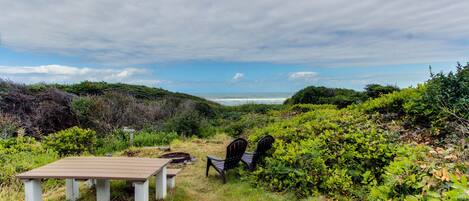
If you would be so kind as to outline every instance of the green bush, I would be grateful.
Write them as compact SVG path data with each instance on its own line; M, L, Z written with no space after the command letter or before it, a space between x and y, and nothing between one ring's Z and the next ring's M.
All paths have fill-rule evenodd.
M458 64L457 69L455 73L451 72L447 74L442 73L432 74L430 79L424 84L419 85L417 88L409 88L394 92L390 94L383 95L378 98L367 101L357 107L369 114L379 114L386 120L403 120L407 127L420 127L427 128L436 140L442 139L451 143L456 143L467 136L469 124L469 64L465 66Z
M428 179L430 175L420 167L419 161L423 161L426 153L426 147L421 147L415 148L408 146L403 146L398 149L396 158L385 169L385 173L383 176L383 183L379 186L372 188L369 198L371 200L388 200L392 199L403 200L410 197L421 194L425 187L424 183L426 179Z
M284 106L283 105L279 105L271 104L272 105L266 104L242 104L244 105L232 106L227 106L223 107L223 110L225 113L230 112L239 112L244 114L249 113L266 114L270 111L274 110L278 110L284 108Z
M388 138L387 132L381 130L363 114L355 110L318 109L284 121L280 121L258 130L253 134L248 138L253 144L261 137L267 134L273 135L276 139L274 146L274 151L271 158L266 158L266 164L260 167L255 173L258 179L274 191L293 191L302 196L312 195L318 192L338 198L342 196L348 196L352 198L361 198L365 197L368 187L379 182L384 169L392 160L395 147Z
M316 109L300 113L295 116L268 124L265 128L257 128L249 137L250 143L256 143L258 139L267 134L273 135L276 140L271 155L266 158L263 164L259 165L250 178L254 177L254 183L264 186L273 191L281 191L294 192L301 197L323 194L339 200L414 200L449 199L456 197L460 200L464 200L469 194L464 176L469 170L467 166L467 146L449 147L445 150L440 147L434 150L427 146L421 145L417 146L399 144L394 133L381 129L379 125L359 110L352 108L338 110L333 108L315 106ZM450 175L458 176L450 180Z
M88 129L82 129L76 126L71 128L64 130L58 132L50 135L44 138L42 142L44 143L46 147L56 151L62 156L67 155L73 155L80 154L85 152L92 153L96 144L96 132L92 130Z
M313 111L317 110L326 109L337 109L337 107L336 105L326 104L317 105L311 104L295 104L282 111L284 114L291 115L295 115Z
M115 152L124 150L128 148L129 148L129 143L128 139L123 139L112 134L108 135L105 135L107 136L99 138L97 140L95 151L95 155L100 155L111 154Z
M245 132L253 128L260 128L268 124L269 123L274 121L274 119L267 115L258 114L252 113L244 115L237 121L236 121L229 123L225 126L224 131L229 135L233 137L238 137L244 134L246 134Z
M400 117L406 115L406 111L411 109L410 105L405 106L414 102L415 102L421 98L424 92L425 88L424 86L421 86L417 88L409 88L398 91L388 94L383 95L378 98L372 99L361 104L358 107L368 114L378 113L383 114L393 114Z
M186 136L201 136L201 131L203 124L204 119L196 112L187 112L183 113L180 113L176 115L172 118L165 122L163 126L165 131L171 132L175 132L181 135Z
M342 108L352 104L360 103L367 98L365 94L360 92L355 91L350 89L332 88L322 87L310 86L301 90L296 93L290 98L285 101L285 104L328 104L337 105L337 107Z
M19 186L19 182L14 176L18 174L49 163L54 161L59 158L58 154L52 150L48 150L33 138L27 137L19 136L14 138L10 138L6 140L0 140L0 184L4 184L8 185L16 183Z
M365 90L366 95L370 98L376 98L381 96L382 95L391 93L395 91L399 91L399 88L395 86L391 86L391 85L384 86L377 84L368 84L370 85L366 85Z
M427 104L428 109L434 111L431 119L433 127L437 129L436 134L445 137L456 133L456 138L460 138L464 136L467 136L469 124L469 62L465 67L458 63L456 67L456 72L451 72L447 74L441 73L431 75L431 79L427 83L427 90L422 100Z
M369 200L465 200L469 199L469 190L467 180L467 176L463 173L468 171L468 167L464 163L464 159L457 159L461 153L455 152L452 147L445 151L438 147L436 152L428 147L421 145L403 145L398 148L395 159L386 167L383 176L383 181L378 185L373 186L368 197ZM450 155L453 160L447 160Z

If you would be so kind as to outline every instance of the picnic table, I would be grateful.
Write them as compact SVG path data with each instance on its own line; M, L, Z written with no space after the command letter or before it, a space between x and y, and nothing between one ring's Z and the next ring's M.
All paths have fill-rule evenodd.
M96 180L96 196L98 201L110 201L110 180L124 180L133 182L135 190L135 201L148 201L149 197L149 180L151 176L156 175L156 199L164 199L166 196L167 183L166 185L167 173L166 165L172 160L170 159L142 158L120 157L68 157L49 164L17 175L17 178L21 179L25 185L25 197L26 201L42 201L42 195L41 179L66 179L66 194L67 200L75 200L79 199L78 181L83 180Z

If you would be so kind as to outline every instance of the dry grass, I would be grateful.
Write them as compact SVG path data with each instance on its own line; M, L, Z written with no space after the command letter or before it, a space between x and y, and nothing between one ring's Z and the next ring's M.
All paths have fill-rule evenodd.
M219 135L209 139L190 139L181 141L177 140L172 143L171 151L181 151L190 153L197 158L196 162L190 165L185 166L176 179L176 188L170 193L166 200L171 201L203 201L229 201L233 200L240 201L262 201L266 200L273 201L281 201L294 200L294 196L283 195L274 193L266 192L263 189L254 187L247 183L239 181L234 170L228 176L228 183L223 185L216 173L212 168L210 171L209 177L205 177L206 156L209 155L224 157L225 148L231 139L224 135ZM111 200L120 201L128 201L133 200L133 189L131 185L123 181L111 181ZM118 153L114 155L130 155L138 157L158 157L163 152L155 148L135 148ZM0 189L0 200L24 200L23 190L17 187L17 189L9 187ZM65 200L65 192L64 187L56 189L44 189L44 200ZM96 200L94 191L86 188L82 185L80 191L83 201L92 201ZM150 200L155 200L154 195L154 179L152 179L150 185Z

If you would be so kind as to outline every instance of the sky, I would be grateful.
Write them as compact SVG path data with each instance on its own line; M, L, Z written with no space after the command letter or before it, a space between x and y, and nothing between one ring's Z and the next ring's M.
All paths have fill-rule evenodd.
M469 61L469 16L465 13L469 8L469 1L451 0L427 0L423 1L407 0L364 0L360 1L340 0L300 0L296 1L268 0L249 1L179 0L128 1L124 0L82 0L78 1L38 0L22 1L0 0L0 78L22 83L76 83L84 80L128 83L159 87L174 91L193 93L292 92L311 85L346 88L361 90L365 85L373 83L396 85L400 87L416 86L429 78L429 65L436 72L453 70L457 62L465 63Z

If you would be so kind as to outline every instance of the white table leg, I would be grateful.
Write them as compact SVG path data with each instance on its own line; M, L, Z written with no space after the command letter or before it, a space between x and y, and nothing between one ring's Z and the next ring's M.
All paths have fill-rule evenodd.
M70 201L75 201L80 198L79 191L79 184L77 180L73 179L66 179L66 199Z
M25 180L23 181L25 185L25 200L28 201L42 201L42 192L41 181L38 179L33 179L29 180Z
M134 194L135 198L135 201L148 201L149 199L149 183L147 179L145 182L133 182L135 190Z
M170 189L174 189L175 187L175 180L176 176L174 176L167 179L167 188Z
M163 199L166 197L167 191L167 185L166 181L167 177L167 173L166 166L164 166L161 170L156 176L156 199Z
M97 196L96 194L97 200L98 201L110 201L110 181L108 180L107 180L100 179L96 180L96 190Z

